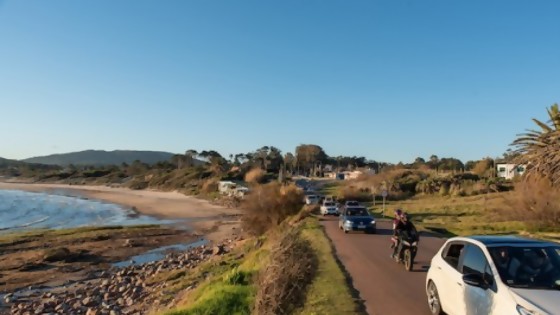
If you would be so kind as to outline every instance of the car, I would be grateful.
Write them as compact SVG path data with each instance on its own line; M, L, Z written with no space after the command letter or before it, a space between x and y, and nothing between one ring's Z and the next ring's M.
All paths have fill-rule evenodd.
M460 315L465 314L517 314L521 315L552 314L560 314L560 244L534 239L512 236L471 236L469 237L455 237L448 239L432 259L426 278L426 289L428 305L432 314Z
M334 197L332 196L326 196L324 202L335 202Z
M317 195L307 195L305 198L305 202L307 205L311 205L318 204L319 202L320 197Z
M359 206L357 207L345 207L339 218L339 228L346 233L353 231L362 231L366 233L376 233L376 222L374 217L369 213L365 207Z
M356 207L360 206L360 203L357 201L346 201L344 205L346 207Z
M327 202L325 199L325 201L321 207L320 208L320 213L323 215L337 215L339 214L339 210L337 206L334 202Z

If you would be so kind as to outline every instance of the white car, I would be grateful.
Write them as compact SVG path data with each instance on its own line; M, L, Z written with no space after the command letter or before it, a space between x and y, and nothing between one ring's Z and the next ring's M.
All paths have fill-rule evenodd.
M519 315L560 314L560 244L533 239L509 236L472 236L470 237L455 237L448 240L433 258L426 279L426 290L431 313L455 315L472 314L514 314Z
M337 206L334 202L328 202L326 200L320 208L320 212L323 216L326 215L337 215L339 214L339 210Z
M305 197L305 203L308 205L318 204L320 199L321 198L317 195L309 195Z

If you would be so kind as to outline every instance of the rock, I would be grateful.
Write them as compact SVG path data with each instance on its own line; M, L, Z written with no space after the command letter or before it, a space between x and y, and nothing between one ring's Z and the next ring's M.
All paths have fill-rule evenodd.
M109 314L112 315L120 315L120 312L116 310L111 310Z
M23 272L32 271L38 270L46 267L47 266L43 263L39 263L29 262L30 263L26 263L19 267L18 270ZM33 290L31 286L29 290Z
M93 308L89 308L86 313L86 315L97 315L98 313L98 311Z
M117 304L120 305L124 305L125 302L123 298L119 298L117 301Z
M110 281L107 279L106 279L102 281L101 286L106 287L108 287L110 285Z
M128 298L126 302L127 307L128 306L132 306L134 304L134 300L132 298Z
M113 298L113 294L109 293L105 293L103 297L104 300L107 301L112 300Z
M67 304L63 303L61 304L60 304L55 307L55 311L61 313L59 312L66 313L69 307Z
M94 298L88 297L87 297L82 300L82 302L83 306L90 307L94 305L95 303L93 299Z
M68 249L64 247L60 247L60 248L49 249L45 251L43 256L43 260L49 262L55 262L59 261L68 260L72 257L71 253Z
M126 239L124 245L126 247L135 247L140 245L138 241L131 239Z
M126 291L126 286L122 285L124 286L120 286L118 289L118 292L120 293L124 293L122 292Z

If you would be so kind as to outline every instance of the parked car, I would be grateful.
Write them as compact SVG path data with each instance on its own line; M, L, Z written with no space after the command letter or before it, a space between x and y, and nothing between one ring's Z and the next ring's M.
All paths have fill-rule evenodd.
M305 198L305 203L308 205L319 204L319 199L321 198L317 195L307 195Z
M321 207L320 208L320 212L323 216L326 215L339 215L339 210L337 206L334 202L327 202L325 198L325 201Z
M347 207L356 207L360 206L360 203L357 201L346 201L344 206Z
M334 197L332 196L326 196L324 202L335 202Z
M361 206L356 207L345 207L342 212L339 218L339 228L346 233L353 231L362 231L366 233L376 233L376 222L374 217L370 215L366 208Z
M432 314L441 314L446 313L450 315L475 314L518 314L522 315L551 314L560 314L560 244L533 239L509 236L472 236L470 237L455 237L448 240L432 259L426 280L426 289L429 307Z

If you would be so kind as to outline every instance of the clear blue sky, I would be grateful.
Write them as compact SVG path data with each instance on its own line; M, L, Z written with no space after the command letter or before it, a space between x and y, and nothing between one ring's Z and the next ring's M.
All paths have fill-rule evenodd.
M531 118L546 119L546 107L560 100L560 1L446 1L312 1L137 1L0 1L0 157L18 158L89 149L140 149L182 152L188 149L214 149L223 154L251 151L264 145L275 145L287 153L303 142L321 145L329 155L356 155L388 162L411 161L418 156L427 158L432 154L466 160L502 154L517 134L533 126Z

